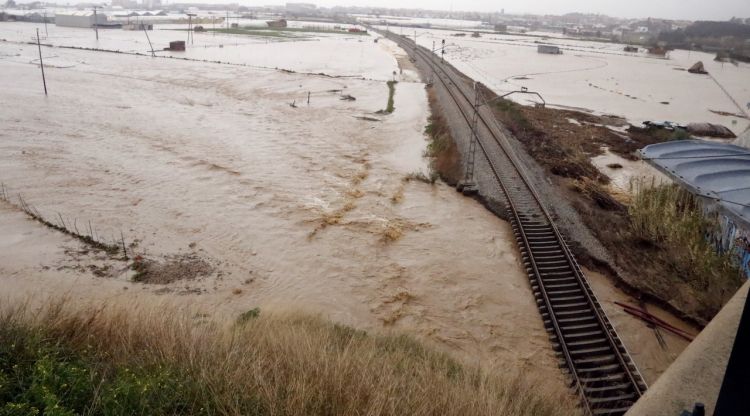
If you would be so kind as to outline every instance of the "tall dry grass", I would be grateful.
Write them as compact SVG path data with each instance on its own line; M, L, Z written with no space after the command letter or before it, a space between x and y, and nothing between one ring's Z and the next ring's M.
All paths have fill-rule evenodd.
M430 159L430 176L419 174L409 179L415 179L430 183L434 183L438 176L444 181L451 185L455 185L462 177L462 166L461 155L456 143L452 135L447 121L443 114L436 94L433 88L429 88L427 91L431 114L428 125L425 128L425 133L429 138L429 142L425 151L424 156Z
M717 309L734 293L741 283L740 274L735 260L731 254L721 254L716 252L708 237L719 229L718 219L705 213L701 201L694 195L683 188L672 184L657 184L652 180L641 179L630 184L632 197L628 210L632 232L637 237L666 249L670 254L680 278L701 292L707 302L714 304Z
M370 334L309 316L246 313L238 321L224 322L197 315L184 308L157 308L126 306L76 306L69 302L54 302L40 309L6 303L0 310L0 399L12 389L14 380L20 380L9 366L16 357L23 356L33 373L37 372L38 351L54 351L43 356L74 366L76 374L86 367L93 391L89 396L81 387L78 413L88 414L347 415L558 415L580 415L572 396L555 382L512 371L513 363L491 372L460 364L445 354L434 351L408 336ZM54 394L61 406L72 393ZM171 405L160 409L157 402L162 398ZM60 388L59 377L50 382ZM49 381L49 370L40 374ZM29 382L31 390L41 382Z

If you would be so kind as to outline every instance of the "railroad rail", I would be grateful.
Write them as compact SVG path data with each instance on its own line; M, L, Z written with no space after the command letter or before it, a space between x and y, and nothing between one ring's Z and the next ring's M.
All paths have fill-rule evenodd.
M623 415L645 391L647 387L638 370L602 309L566 242L540 198L505 136L489 106L478 109L477 146L482 152L506 200L506 208L542 318L563 370L570 376L570 386L576 389L585 408L592 415ZM452 99L464 119L471 127L475 98L466 82L452 67L442 64L435 54L403 36L387 32L386 36L429 66Z

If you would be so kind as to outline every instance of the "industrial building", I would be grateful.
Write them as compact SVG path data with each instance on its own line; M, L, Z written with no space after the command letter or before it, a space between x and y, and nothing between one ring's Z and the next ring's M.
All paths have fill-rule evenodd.
M99 27L106 27L110 26L106 15L99 13L96 14L92 11L88 10L86 11L79 11L60 13L56 13L55 18L55 22L56 26L88 28L93 28L95 25Z

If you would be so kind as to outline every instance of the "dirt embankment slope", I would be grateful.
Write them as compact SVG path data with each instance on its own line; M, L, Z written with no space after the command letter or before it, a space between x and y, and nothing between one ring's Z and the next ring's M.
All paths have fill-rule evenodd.
M632 191L627 183L647 171L634 153L648 144L688 138L688 134L682 130L672 131L631 126L621 117L609 115L601 116L568 109L523 106L507 100L498 100L493 103L494 114L549 209L568 238L575 253L583 265L607 275L637 298L653 300L682 317L700 325L705 325L737 289L741 281L718 258L697 265L695 252L706 249L689 250L672 239L642 233L633 217ZM461 152L469 148L465 143L472 132L460 126L443 127L444 117L451 118L453 109L434 98L431 103L433 118L428 132L448 131L459 145L455 149L449 145L434 146L443 151L433 155L433 166L448 183L453 183L463 175ZM686 217L692 215L693 205L676 203L671 214ZM492 206L497 197L483 192L481 198L493 212L502 217L504 209ZM481 102L497 98L496 94L482 84L478 84ZM699 236L706 224L692 226L692 242L705 243ZM456 69L452 68L469 85L475 82ZM433 136L437 143L442 144L441 135ZM482 183L482 177L475 173L474 180ZM422 73L428 74L433 71L425 66ZM482 161L479 157L477 170L481 172ZM711 271L712 264L721 266ZM435 94L434 88L429 88L430 94Z
M518 151L527 154L526 161L536 173L537 179L544 178L549 183L538 183L552 193L543 192L549 206L572 239L572 246L581 263L610 277L637 297L651 298L689 320L702 325L708 322L739 287L740 280L733 276L731 267L713 272L708 277L699 275L702 271L695 268L692 259L686 259L684 247L670 245L669 241L647 238L637 231L633 222L630 195L610 185L611 179L591 162L593 158L610 152L628 161L638 160L635 152L646 145L683 138L685 133L635 127L616 116L599 116L572 110L524 106L502 99L494 103L493 110L497 120L501 122ZM443 178L453 179L460 170L449 163L438 163L434 166L441 170ZM482 100L497 98L495 93L479 83ZM457 161L456 157L447 153L437 160ZM614 163L608 166L613 170L622 169L622 165ZM583 224L588 232L576 230L576 224ZM440 111L433 103L433 110Z

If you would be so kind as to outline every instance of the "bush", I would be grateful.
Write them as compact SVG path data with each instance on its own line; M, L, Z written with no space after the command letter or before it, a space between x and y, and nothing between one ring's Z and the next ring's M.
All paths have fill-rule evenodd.
M388 81L387 83L389 90L389 94L387 104L387 108L386 106L385 112L389 114L393 112L395 109L394 104L395 86L397 83L397 81Z

